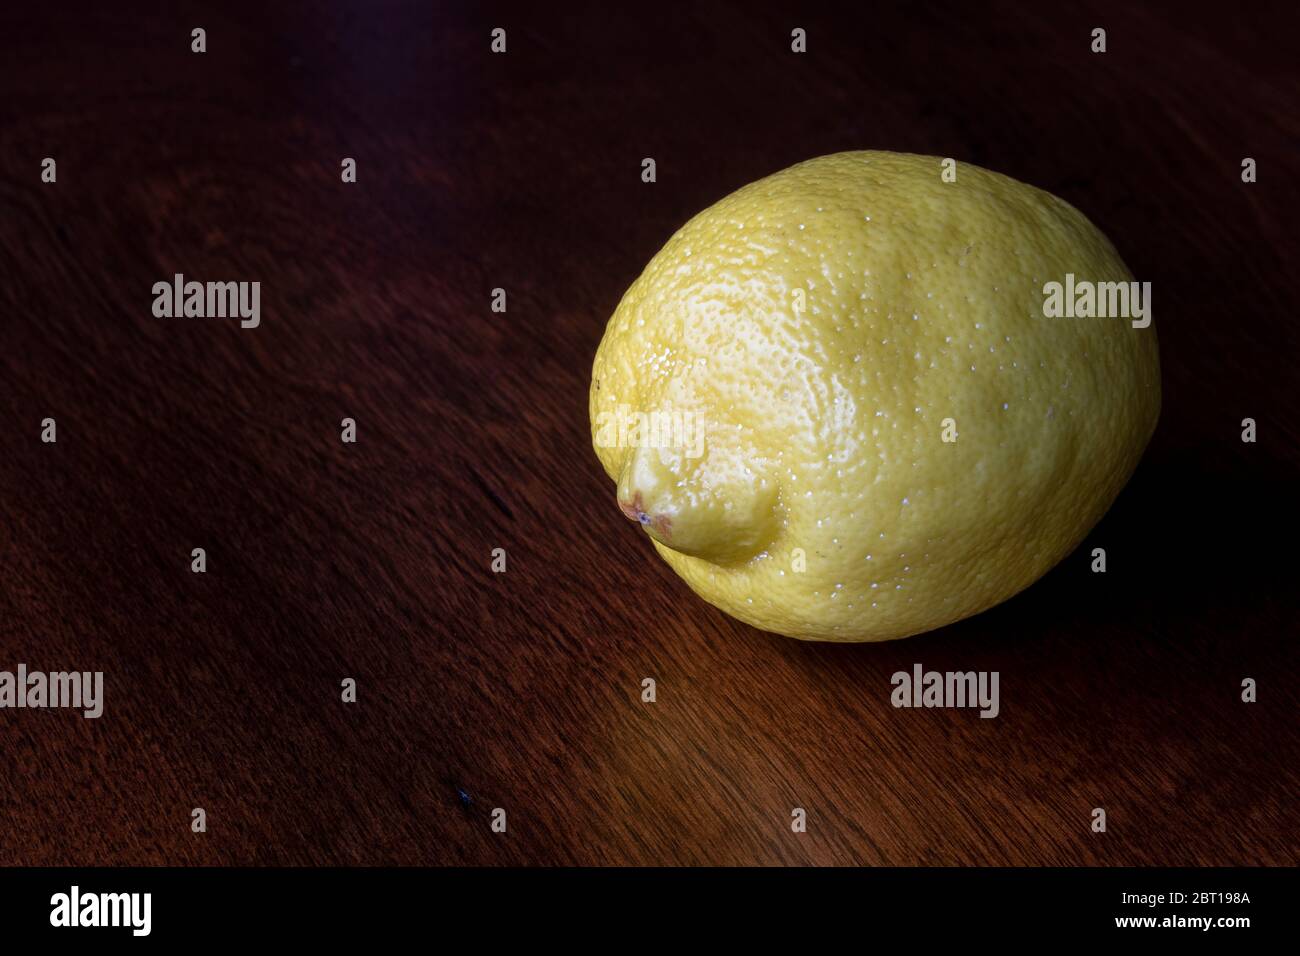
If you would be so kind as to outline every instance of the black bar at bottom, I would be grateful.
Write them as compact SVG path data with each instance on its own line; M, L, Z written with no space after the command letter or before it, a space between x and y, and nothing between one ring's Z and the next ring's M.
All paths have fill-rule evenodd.
M92 946L115 939L137 943L287 941L336 945L352 940L375 944L422 938L460 950L509 941L527 943L590 939L616 946L694 941L696 933L723 934L732 942L842 933L862 942L901 934L923 941L954 938L980 942L1065 938L1208 939L1225 944L1284 931L1293 916L1296 869L1086 868L1030 869L884 868L860 869L495 869L40 868L0 870L0 931L7 942L30 937Z

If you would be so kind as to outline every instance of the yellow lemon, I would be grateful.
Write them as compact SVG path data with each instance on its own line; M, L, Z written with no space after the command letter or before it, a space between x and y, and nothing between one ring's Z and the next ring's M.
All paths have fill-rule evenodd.
M595 359L589 406L595 448L625 514L640 524L664 560L704 599L752 626L801 639L874 642L918 634L978 613L1026 588L1076 547L1125 485L1156 425L1160 401L1157 341L1150 319L1150 285L1136 283L1111 244L1079 211L1054 196L996 173L938 158L883 152L848 152L809 160L746 186L697 215L676 232L630 287L610 320Z

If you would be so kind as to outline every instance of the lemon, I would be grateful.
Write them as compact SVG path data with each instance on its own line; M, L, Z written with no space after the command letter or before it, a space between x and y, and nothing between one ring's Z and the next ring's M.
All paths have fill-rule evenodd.
M595 358L589 404L594 446L625 514L640 524L658 552L701 598L757 628L812 641L881 641L922 633L978 613L1023 590L1076 548L1126 483L1156 425L1161 400L1156 335L1149 321L1047 307L1049 283L1075 289L1133 280L1113 246L1080 212L1054 196L996 173L931 157L883 152L848 152L816 158L752 183L698 214L674 234L627 291L610 320Z

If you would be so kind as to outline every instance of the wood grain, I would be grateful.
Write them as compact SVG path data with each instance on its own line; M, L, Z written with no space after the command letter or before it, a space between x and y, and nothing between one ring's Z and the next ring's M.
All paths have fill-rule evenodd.
M105 716L93 721L60 711L0 711L0 864L1293 864L1297 862L1296 474L1297 114L1294 4L1145 11L1026 4L648 7L495 5L489 10L429 3L169 5L157 10L80 2L4 11L0 63L0 668L104 670ZM694 212L753 179L814 155L855 147L918 151L985 165L1060 194L1093 218L1152 289L1166 387L1162 425L1136 477L1082 549L1023 595L981 616L919 639L862 648L802 644L745 628L694 598L621 515L590 447L586 403L591 361L608 315L651 254ZM1001 671L1002 715L890 707L890 674L913 665ZM178 271L193 279L262 281L262 324L152 317L150 286ZM1090 574L1086 555L1100 543L1110 555L1107 575ZM808 29L809 54L789 53L791 27ZM487 52L492 27L508 29L508 54ZM1108 29L1108 53L1088 52L1092 27ZM1259 703L1239 701L1242 677L1259 680ZM189 572L191 548L207 548L209 572ZM58 183L39 182L42 157L58 159ZM358 159L358 183L340 183L342 157ZM208 53L189 52L192 27L208 30ZM58 444L39 442L42 418L58 420ZM1259 182L1240 182L1242 157L1258 159ZM639 181L642 157L657 158L658 183ZM1089 832L1094 806L1108 809L1108 833ZM641 678L657 679L658 703L640 702ZM357 444L339 442L343 416L358 422ZM788 828L794 806L809 811L807 834ZM190 832L191 808L207 810L209 832ZM358 680L358 703L340 702L342 678ZM1245 416L1259 420L1259 442L1239 440ZM488 310L494 287L507 289L508 313ZM494 807L508 810L508 833L489 830ZM489 571L495 547L507 549L508 573Z

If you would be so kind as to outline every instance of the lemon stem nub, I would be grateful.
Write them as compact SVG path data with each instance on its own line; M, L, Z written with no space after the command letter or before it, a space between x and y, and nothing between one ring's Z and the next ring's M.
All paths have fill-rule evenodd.
M665 515L655 515L646 511L643 505L641 491L636 491L631 502L625 501L622 497L618 498L620 509L626 517L655 533L655 536L666 543L671 530L671 519Z

